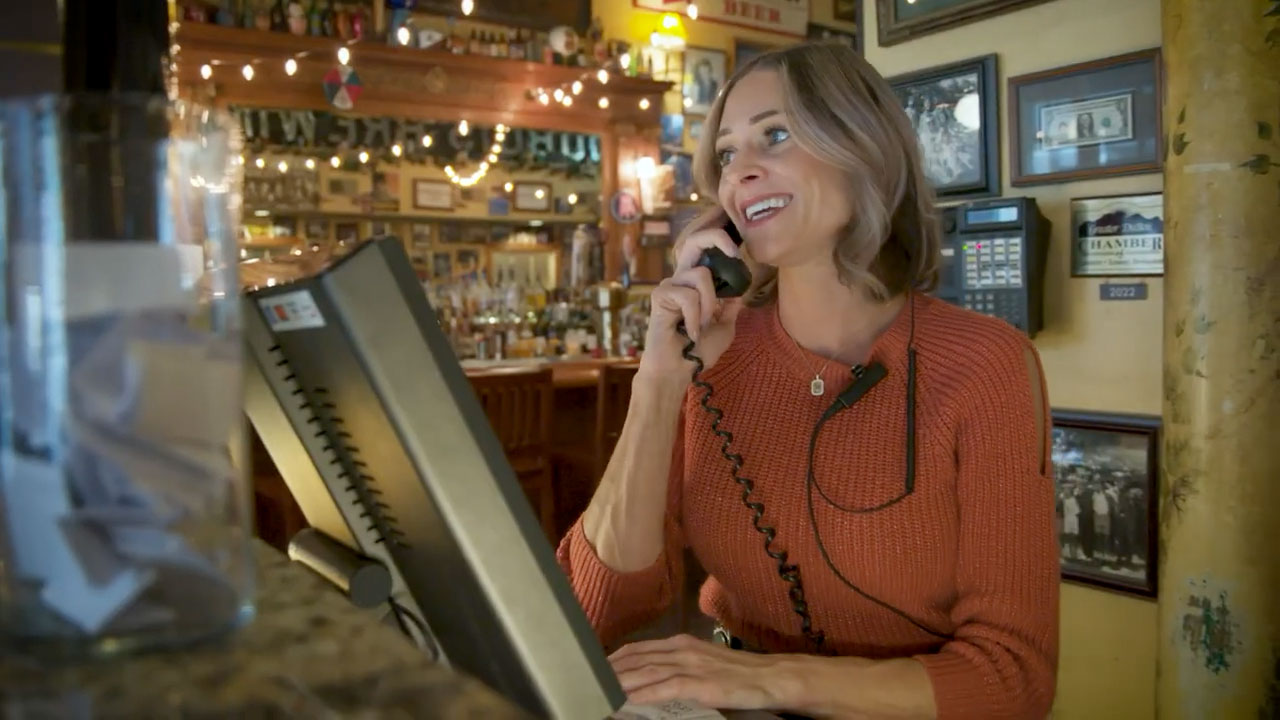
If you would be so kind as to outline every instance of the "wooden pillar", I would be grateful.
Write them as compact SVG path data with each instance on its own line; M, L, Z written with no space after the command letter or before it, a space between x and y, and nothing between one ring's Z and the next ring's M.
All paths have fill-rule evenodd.
M1163 0L1163 46L1167 83L1164 125L1168 140L1164 182L1166 258L1163 389L1164 448L1161 487L1157 711L1160 718L1280 718L1280 430L1280 4L1274 0Z
M612 198L619 188L619 128L611 123L609 127L600 137L601 158L600 191L601 196L600 221L600 240L602 244L604 280L609 281L617 280L621 274L621 242L617 224L610 210Z

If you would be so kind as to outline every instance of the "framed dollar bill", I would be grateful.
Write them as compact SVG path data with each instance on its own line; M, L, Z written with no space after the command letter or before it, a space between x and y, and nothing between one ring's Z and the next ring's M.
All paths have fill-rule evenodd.
M1161 171L1162 167L1162 89L1160 52L1157 48L1009 78L1008 82L1009 131L1011 184L1017 186L1078 180L1086 178Z
M1071 203L1072 229L1071 263L1073 276L1163 276L1164 260L1163 237L1163 200L1161 192L1146 194L1072 199Z

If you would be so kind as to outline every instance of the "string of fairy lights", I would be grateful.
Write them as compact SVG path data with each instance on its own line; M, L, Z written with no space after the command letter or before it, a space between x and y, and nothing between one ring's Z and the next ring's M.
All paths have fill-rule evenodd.
M332 50L340 68L352 68L353 55L352 48L363 39L345 39L330 50L316 48L296 51L283 58L278 54L270 57L256 57L245 61L210 59L199 67L200 78L213 83L218 75L229 70L236 73L246 82L252 82L258 75L258 69L269 63L282 63L286 76L294 77L299 69L299 61ZM563 108L572 108L593 81L603 88L616 75L624 77L632 61L630 53L624 52L597 68L586 68L574 79L553 86L529 88L525 93L527 100L549 107L553 103ZM493 142L486 156L469 172L460 171L453 163L444 164L443 172L450 182L461 187L471 187L479 183L499 160L509 128L501 123L494 127ZM395 32L396 43L408 47L413 37L408 27L402 25ZM395 160L407 159L410 153L400 141L390 145L389 152ZM349 151L346 159L336 152L327 160L332 168L339 169L351 162ZM609 95L602 92L594 99L599 110L608 110L612 104ZM354 156L361 166L375 159L368 149L360 149ZM467 137L472 123L463 118L456 126L458 136ZM475 10L475 0L462 0L461 11L469 17ZM272 161L279 172L287 173L292 166L288 159ZM315 170L318 164L317 157L306 157L300 164L308 170ZM177 57L182 47L176 43L171 48L172 70L177 70ZM435 141L430 133L426 133L419 139L423 148L431 148ZM644 112L653 105L648 96L637 100L637 107ZM252 163L259 169L266 169L269 160L259 155ZM688 17L697 18L697 6L691 3L687 7ZM243 165L247 161L242 154L238 161Z

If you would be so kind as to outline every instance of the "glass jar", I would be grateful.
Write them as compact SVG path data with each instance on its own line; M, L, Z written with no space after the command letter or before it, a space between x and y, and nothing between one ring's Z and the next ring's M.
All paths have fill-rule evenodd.
M248 621L253 611L252 530L241 395L242 356L236 236L240 212L240 133L227 113L149 95L63 94L0 100L0 496L0 649L10 652L83 656L186 643L219 635Z

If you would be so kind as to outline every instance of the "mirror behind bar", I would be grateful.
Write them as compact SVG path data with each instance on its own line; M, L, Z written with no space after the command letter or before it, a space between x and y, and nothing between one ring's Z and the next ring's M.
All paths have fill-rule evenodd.
M390 610L412 640L454 668L471 675L538 717L602 719L621 707L625 697L444 334L398 239L385 238L368 242L314 277L245 294L245 332L249 355L245 410L311 527L386 565L392 577Z

